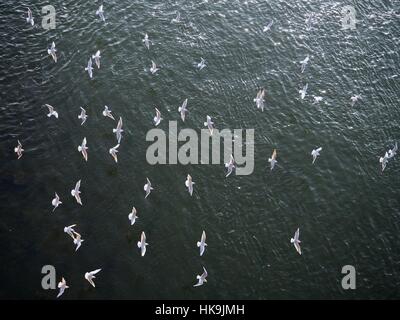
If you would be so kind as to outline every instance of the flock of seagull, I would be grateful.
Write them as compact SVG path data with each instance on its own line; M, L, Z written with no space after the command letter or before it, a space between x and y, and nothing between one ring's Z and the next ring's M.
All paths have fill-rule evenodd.
M109 153L117 164L118 160L117 153L122 138L123 128L122 117L119 117L117 125L112 131L116 136L117 144L109 149ZM71 237L76 251L80 248L84 240L81 235L76 230L77 224L64 227L64 232ZM99 50L90 57L84 70L88 73L89 77L93 78L93 59L98 69L100 69L100 64L101 54ZM378 158L382 168L382 172L386 167L388 161L395 156L398 148L396 142L393 148L388 150L383 157ZM265 89L261 88L254 99L257 108L264 112L265 94ZM79 180L71 191L71 196L74 197L78 204L82 205L80 186L81 186L81 180ZM137 244L142 258L146 253L146 248L147 244L145 232L143 231ZM207 245L206 240L206 233L203 231L197 245L200 251L200 257L204 254ZM299 227L290 241L294 246L297 252L301 255L301 250L299 237L300 233ZM100 272L101 268L85 273L84 278L95 288L94 278ZM85 161L88 161L88 150L86 137L84 137L82 143L77 149L82 155ZM203 270L202 274L196 276L197 282L194 286L200 286L207 282L208 271L203 266ZM236 163L232 154L229 161L226 165L226 178L234 171ZM188 190L190 196L192 196L195 183L189 173L185 182L185 186ZM57 51L55 42L52 42L51 46L46 50L56 64L57 62ZM178 111L183 122L188 111L187 107L188 99L185 99ZM48 109L47 117L54 117L58 120L59 114L52 105L44 104ZM134 206L128 216L131 225L134 225L136 220L139 219L136 208ZM63 276L61 280L58 284L59 291L57 298L61 296L68 287ZM149 179L148 177L144 186L145 196L146 199L154 189ZM275 148L272 154L268 161L270 164L270 169L273 170L277 162L277 151ZM204 126L208 127L211 136L213 134L214 124L211 117L207 115ZM158 126L162 120L161 112L155 107L155 115L153 119L154 125ZM20 140L14 150L19 160L22 157L24 150ZM54 212L62 203L57 193L55 193L55 197L51 202ZM88 117L85 109L80 107L81 113L77 116L83 126ZM323 148L317 147L311 151L312 161L313 165ZM105 105L102 115L116 121L109 107ZM104 23L105 19L103 5L101 5L95 13ZM299 90L300 98L303 100L307 94L308 82ZM35 22L31 11L28 7L26 21L33 26ZM301 69L302 74L305 70L310 58L308 54L304 60L300 61ZM142 41L149 51L151 42L147 33L146 33ZM202 56L200 62L196 64L199 71L206 67L206 61ZM157 73L160 69L153 60L150 69L151 74ZM350 98L352 107L362 96L358 94ZM306 27L308 31L311 27L313 14L306 19ZM176 18L172 19L171 23L180 23L180 13L178 12ZM263 28L263 32L269 31L273 24L272 20L268 25ZM318 103L322 101L324 97L314 96L314 103Z

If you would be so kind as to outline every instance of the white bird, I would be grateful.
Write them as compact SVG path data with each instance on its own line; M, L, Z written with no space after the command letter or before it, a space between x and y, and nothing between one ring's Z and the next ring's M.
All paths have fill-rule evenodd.
M86 272L84 277L85 277L86 280L94 287L95 287L95 282L94 284L93 279L97 278L95 277L95 273L96 274L101 271L101 269L97 269L95 270L90 272Z
M202 256L205 250L206 245L207 247L206 238L206 234L204 230L203 230L200 241L198 242L197 243L197 247L201 248L200 249L200 256Z
M193 185L196 183L192 181L192 177L188 174L187 176L187 180L185 182L185 186L187 187L190 194L192 197L193 189Z
M51 55L51 56L55 62L57 62L57 58L56 51L57 51L55 47L55 42L52 42L52 44L50 48L51 49L47 49L48 54Z
M147 32L144 37L144 39L142 39L142 43L143 41L145 45L148 50L149 50L150 45L150 41Z
M131 213L129 213L128 218L130 221L132 226L135 223L136 219L139 219L139 217L137 217L137 211L135 207L133 207Z
M151 185L151 183L149 179L147 177L146 180L147 178L147 182L144 186L144 191L146 192L145 197L146 198L147 198L149 194L150 194L153 189Z
M382 172L384 171L388 162L389 156L388 152L385 152L385 153L384 157L380 157L379 162L381 163L382 167Z
M211 118L211 117L207 115L206 119L208 120L205 123L204 121L204 126L207 126L210 132L210 136L211 135L213 134L214 126L213 128L214 123Z
M309 55L307 55L305 59L301 61L300 60L301 68L301 73L303 73L305 69L307 64L308 64L309 59Z
M153 74L155 74L159 69L154 61L152 61L152 66L150 68L150 72Z
M53 116L58 119L58 113L59 112L55 111L54 107L48 104L43 105L48 108L49 112L47 115L47 117L51 118L49 117Z
M62 277L61 281L58 284L59 292L57 296L58 299L64 292L66 288L67 290L69 287L68 285L67 287L66 280Z
M82 122L81 123L82 126L86 121L88 116L86 114L86 110L84 108L80 107L81 111L80 115L78 115L78 119L81 119Z
M119 148L120 144L117 144L117 145L109 149L109 152L110 154L114 159L116 163L118 162L117 155L118 151L117 149Z
M355 95L350 98L351 100L351 106L354 106L355 104L358 100L359 99L361 99L361 95L357 95L359 94Z
M156 116L153 119L155 126L158 126L162 119L161 116L161 112L156 108L155 107L156 112Z
M294 248L295 247L297 252L301 255L301 249L300 245L301 241L299 239L299 228L295 231L294 238L291 238L290 242L294 244Z
M75 252L76 251L80 248L80 247L83 241L84 243L84 240L82 239L80 234L74 231L73 230L73 235L76 235L73 237L73 241L76 246Z
M91 78L93 77L93 73L92 60L90 57L87 64L87 67L85 67L85 71L87 71L90 78Z
M257 109L261 109L263 112L264 108L264 104L265 100L264 99L265 93L265 89L263 88L264 89L260 89L256 96L257 97L252 100L255 102L256 102Z
M53 201L51 202L54 207L53 210L53 213L57 207L61 204L63 203L61 202L59 197L57 193L55 193L55 198L51 200Z
M32 14L32 10L31 12L30 8L28 8L27 16L26 21L29 23L33 26L34 26L34 19Z
M321 102L323 99L323 97L319 96L313 96L314 100L313 104L315 104Z
M108 117L114 120L115 122L115 119L111 113L111 110L109 110L108 106L105 105L105 108L103 112L102 111L103 116Z
M206 66L205 59L201 57L201 61L197 64L197 68L200 70L201 70Z
M66 227L64 227L64 232L68 234L70 236L71 236L72 239L74 239L73 231L74 232L76 231L73 228L77 225L75 224L74 224Z
M81 193L79 189L80 189L81 180L79 180L76 184L75 188L72 191L71 189L71 194L76 200L78 204L82 205L81 199L80 197L80 193Z
M181 118L184 123L185 120L185 115L187 111L188 113L187 106L188 99L185 99L181 107L178 108L178 112L180 112Z
M143 257L145 255L146 251L146 245L147 247L148 243L146 243L146 237L144 231L141 234L140 242L139 240L137 244L137 245L140 250L141 248L141 256Z
M322 147L318 147L320 148L314 149L312 150L311 154L313 157L312 165L313 163L314 165L314 163L319 155L320 155L320 151L322 150Z
M235 161L233 155L231 155L230 158L229 162L225 164L226 169L227 167L227 172L226 177L228 177L232 172L234 168L235 170Z
M104 23L105 21L104 13L103 6L104 5L100 5L100 6L96 12L96 15L98 15Z
M24 150L22 147L22 145L20 141L18 139L18 143L17 147L14 148L14 152L17 153L18 157L19 160L22 156L22 154Z
M122 128L123 123L122 121L122 117L120 117L118 122L117 124L117 128L115 128L113 129L113 133L115 133L117 138L118 144L119 144L122 138L122 133L124 130Z
M308 87L308 83L302 88L304 89L299 90L300 96L301 94L301 96L302 101L305 97L307 92Z
M274 149L272 155L271 154L271 158L268 159L268 161L271 165L271 169L272 171L274 167L277 162L276 157L277 159L277 153L276 149Z
M389 159L395 156L397 152L398 148L397 142L395 142L395 144L393 148L394 149L389 149L388 153L388 157Z
M100 69L100 60L101 56L100 54L100 50L99 50L94 54L96 55L92 55L92 59L94 59L96 64L97 68Z
M177 15L175 19L174 17L171 21L171 23L179 23L180 21L181 16L180 18L180 12L177 12Z
M84 138L81 145L79 146L78 147L78 151L81 152L86 162L87 160L88 162L88 152L87 154L88 147L86 146L87 142L86 137L84 137Z
M195 287L200 286L207 282L206 278L208 275L208 274L205 268L203 266L203 274L201 275L197 275L196 278L198 281L198 283L193 286Z
M273 21L270 21L267 26L264 26L263 31L264 32L265 32L269 31L273 24Z

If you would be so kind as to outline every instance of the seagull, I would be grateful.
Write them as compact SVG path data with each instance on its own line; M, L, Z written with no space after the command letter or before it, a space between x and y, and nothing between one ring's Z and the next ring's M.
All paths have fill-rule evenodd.
M104 13L103 6L104 5L100 5L99 9L96 11L96 15L98 15L104 23L105 21Z
M276 157L277 157L277 153L276 149L274 149L272 155L271 154L271 158L267 159L269 160L267 161L271 163L271 169L272 171L274 167L277 162Z
M154 74L160 69L158 68L157 68L156 64L153 60L152 62L152 66L150 67L150 71L153 75Z
M311 155L313 156L313 160L312 163L313 165L315 161L320 154L319 152L322 150L322 147L318 147L320 148L314 149L312 150Z
M300 96L301 94L301 96L302 101L305 97L307 92L308 87L308 83L302 88L304 89L299 90Z
M86 114L86 110L84 108L80 107L81 111L80 115L78 115L78 119L81 119L82 120L81 125L83 125L86 121L88 116Z
M180 21L180 12L177 12L177 15L175 19L174 17L171 21L171 23L179 23Z
M355 95L350 98L351 100L351 106L354 106L355 104L358 100L359 99L361 99L361 95L357 95L359 94Z
M100 69L100 60L101 56L100 55L100 50L98 50L95 55L92 55L92 59L94 59L96 64L97 68Z
M149 50L150 45L150 41L147 33L146 32L144 39L142 39L142 43L143 41L144 43L148 50Z
M22 156L22 152L25 150L22 148L22 145L18 139L18 146L14 148L14 152L17 153L18 157L19 160Z
M77 251L80 247L83 241L84 243L84 241L85 240L81 239L81 235L78 233L74 231L72 231L75 236L75 238L73 235L73 241L76 246L76 250L74 251Z
M80 179L76 184L75 189L71 190L71 194L76 200L78 204L82 205L82 204L80 196L80 192L81 194L80 190L79 192L81 181Z
M132 226L135 223L136 219L139 219L139 217L137 217L137 209L136 211L135 207L133 207L131 213L129 213L128 218L130 221Z
M272 21L270 22L269 22L267 26L264 26L263 31L264 32L265 32L269 31L272 25L273 25L273 21Z
M118 162L117 155L118 150L117 150L120 145L121 144L117 144L117 145L109 149L109 152L114 159L116 163Z
M156 116L153 119L155 126L159 126L158 125L161 121L162 120L161 116L161 112L156 108L155 107L156 112Z
M388 162L389 156L388 152L386 152L384 156L385 157L380 157L379 161L382 165L382 172L384 171Z
M122 137L122 133L124 130L122 128L123 123L122 121L122 117L120 117L118 122L117 124L117 128L113 129L113 133L115 133L117 138L118 144L120 143Z
M75 232L73 228L77 225L75 224L65 227L64 228L64 232L66 233L74 239L73 231L74 232Z
M210 132L210 135L214 134L213 133L213 131L214 127L213 129L214 122L212 122L211 117L207 115L206 119L208 120L205 123L204 121L204 126L207 126Z
M102 114L104 115L102 116L108 117L114 120L115 122L115 119L111 113L111 110L109 110L108 106L105 105L105 108Z
M34 25L34 19L32 15L32 10L31 12L30 8L28 8L28 13L27 11L28 17L27 16L26 21L32 25L33 27Z
M97 277L93 276L102 270L101 269L97 269L95 270L90 272L86 272L84 277L85 277L86 280L94 287L95 287L95 283L92 281Z
M86 138L85 136L82 142L82 145L78 146L78 151L81 152L85 160L88 161L88 152L87 154L88 147L86 145L87 143Z
M141 256L143 257L145 255L146 251L146 245L147 247L148 243L146 243L146 237L144 231L141 234L140 242L139 240L137 244L137 245L140 250L141 248Z
M185 186L187 187L190 194L192 197L193 189L193 185L196 183L192 181L192 177L188 174L187 176L187 180L185 182Z
M185 120L185 115L187 111L188 113L187 106L188 99L185 99L181 107L178 108L178 112L180 112L181 118L184 123Z
M206 241L206 234L204 230L203 231L201 236L201 240L198 242L197 243L197 247L201 248L200 249L200 256L202 256L205 250L205 248L207 245L205 241Z
M54 207L53 210L53 213L57 207L61 204L63 203L61 202L59 197L57 193L55 193L55 198L51 201L53 202L51 202Z
M56 51L57 51L55 47L55 43L53 41L50 49L47 49L48 54L51 55L51 56L56 63L57 61Z
M299 239L299 228L295 231L294 238L291 238L290 242L294 244L295 247L297 252L301 255L301 249L300 245L301 241Z
M200 70L201 70L206 66L205 59L201 57L201 61L197 64L197 68Z
M319 96L313 96L314 100L313 104L315 104L321 102L323 99L323 97Z
M151 183L149 179L147 177L146 180L147 178L147 182L144 186L144 189L146 193L145 196L145 198L147 198L149 194L150 194L153 189L151 185Z
M264 103L265 89L261 89L257 94L256 98L253 99L254 102L256 102L257 109L261 109L263 112L264 108Z
M233 155L230 156L230 160L229 162L225 164L226 169L227 167L227 172L226 177L228 177L232 172L235 167L235 161Z
M47 117L51 118L49 117L53 116L58 119L58 112L54 110L54 107L48 104L43 105L48 108L49 112L47 115Z
M70 287L66 285L66 281L62 276L62 280L58 283L58 288L60 289L58 294L57 297L58 298L64 293L65 289L67 289Z
M206 278L208 275L208 274L205 268L203 266L203 274L201 276L199 275L196 276L196 279L198 279L198 283L193 286L195 287L200 286L207 282Z
M89 75L90 79L91 78L93 77L93 73L92 60L90 57L87 64L87 67L85 67L85 71L87 71Z
M388 159L389 159L395 156L397 152L398 148L397 142L396 142L394 147L388 151Z
M307 64L308 64L309 59L309 55L307 55L305 59L301 61L300 60L301 68L301 73L303 73Z

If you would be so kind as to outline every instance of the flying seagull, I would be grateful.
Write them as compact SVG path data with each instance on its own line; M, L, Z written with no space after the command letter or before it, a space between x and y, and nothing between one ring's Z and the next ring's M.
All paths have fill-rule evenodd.
M17 153L18 157L19 160L22 156L22 154L24 150L22 147L22 145L20 141L18 139L18 143L17 147L14 148L14 152Z
M74 231L72 231L74 236L73 239L73 241L76 246L75 252L76 251L80 248L80 247L83 241L84 243L84 240L82 239L80 234Z
M141 256L143 257L145 255L146 251L146 245L147 247L148 243L146 243L146 236L144 232L144 230L141 234L140 242L139 240L137 244L137 245L140 250L141 248Z
M78 119L81 119L82 122L81 123L82 126L86 121L88 116L86 114L86 110L84 108L80 107L81 111L80 115L78 115Z
M213 127L214 123L211 118L211 117L207 115L206 119L208 120L205 123L204 121L204 126L207 126L210 132L210 136L211 135L213 134L213 129L214 129Z
M180 21L181 16L180 18L180 12L177 12L177 15L175 19L174 17L171 21L171 23L179 23Z
M187 187L190 194L192 197L193 189L193 185L196 183L192 181L192 177L188 174L187 176L187 180L185 182L185 186Z
M230 158L229 162L225 164L226 169L227 167L227 172L226 177L228 177L232 172L234 168L235 170L235 161L233 155L231 155Z
M361 99L361 95L357 95L359 94L355 95L350 98L351 102L351 106L354 106L356 102L360 99Z
M120 143L122 137L122 133L124 130L122 128L123 123L122 121L122 117L120 117L118 122L117 124L117 128L113 129L113 133L115 133L117 138L118 144Z
M61 202L59 197L57 193L55 193L55 198L51 200L53 201L51 202L54 207L53 210L53 213L57 207L61 204L63 203Z
M206 278L208 275L208 274L205 268L203 266L203 274L201 275L197 275L196 278L198 281L198 283L193 286L195 287L200 286L207 282Z
M301 241L299 239L299 228L295 231L294 238L291 238L290 242L294 244L294 248L295 247L297 252L301 255L301 249L300 245Z
M380 157L379 161L381 164L382 168L382 172L384 171L388 162L389 156L388 152L385 152L385 153L384 157Z
M150 72L153 74L155 74L159 69L154 61L152 61L152 66L150 68Z
M104 5L100 5L100 6L96 12L96 15L98 15L104 23L105 21L104 13L103 6Z
M118 151L117 149L119 148L120 144L117 144L117 145L109 149L109 152L110 154L114 159L116 163L118 162L117 155Z
M128 218L130 221L132 226L135 223L136 219L139 219L139 217L137 217L137 209L136 211L135 207L133 207L131 213L129 213Z
M94 54L96 55L92 55L92 59L94 59L96 64L97 68L100 69L100 60L101 56L100 54L100 50L99 50Z
M151 183L149 179L147 178L146 177L147 182L144 186L144 191L146 192L145 197L146 198L147 198L149 194L150 194L153 189L151 185Z
M87 71L90 78L91 78L93 77L93 73L92 60L90 57L87 64L87 67L85 67L85 71Z
M156 112L156 116L153 119L155 126L158 126L160 123L162 119L161 116L161 112L156 108L155 107Z
M320 148L314 149L312 150L311 154L313 158L312 164L314 164L314 163L319 155L320 155L320 151L322 150L322 147L318 147Z
M55 62L57 62L57 58L56 51L57 51L55 47L55 42L52 42L52 44L50 48L51 49L47 49L48 54L51 55L51 56Z
M305 59L301 61L300 60L301 68L301 73L303 73L305 69L307 64L308 64L309 59L309 55L307 55Z
M102 270L101 269L97 269L95 270L90 272L86 272L84 277L85 277L86 280L94 287L95 287L95 283L92 281L97 277L93 276Z
M201 248L200 249L200 256L202 256L205 250L205 248L207 245L205 241L206 241L206 234L204 230L203 231L201 236L201 240L198 242L197 243L197 247Z
M271 154L271 158L268 159L268 163L269 161L271 165L271 169L272 171L274 167L277 162L276 157L277 157L277 153L276 149L274 149L272 155Z
M115 119L111 113L111 110L109 110L108 106L105 105L105 108L103 112L102 111L103 116L108 117L114 120L115 122Z
M143 41L145 45L148 50L149 50L150 45L150 41L147 32L144 37L144 39L142 39L142 43Z
M201 70L206 66L205 59L201 57L201 61L197 64L197 68L200 70Z
M32 10L31 12L30 8L28 8L27 16L26 21L29 23L33 26L34 26L34 19L32 14Z
M187 111L188 113L187 106L188 99L185 99L181 107L178 108L178 112L180 112L181 118L184 123L185 120L185 116Z
M84 137L84 138L81 145L79 146L78 147L78 151L81 152L86 162L87 160L88 162L88 152L87 154L88 147L86 146L87 142L86 137Z
M62 280L58 283L59 292L57 296L58 299L64 292L66 288L67 290L69 287L68 285L67 287L66 281L62 276Z
M267 26L264 26L263 31L264 32L265 32L269 31L273 24L273 21L270 21Z
M388 157L389 159L395 156L397 152L398 148L397 142L395 142L395 144L392 150L391 148L388 152Z
M80 189L81 180L79 180L76 184L75 188L72 191L71 189L71 194L76 200L78 204L82 205L81 199L80 197L80 193L81 193L79 189Z
M319 96L313 96L314 100L313 104L316 104L322 101L323 99L323 97Z
M257 109L261 109L263 112L264 108L264 104L265 100L264 99L265 93L265 89L260 89L258 93L257 94L256 98L253 99L254 102L256 102Z
M70 236L71 236L72 239L74 239L74 234L72 233L76 230L72 229L77 225L75 224L65 227L64 228L64 232L68 234Z
M48 108L49 112L47 115L47 117L51 118L49 117L53 116L58 119L58 113L59 112L55 111L54 107L48 104L43 105Z
M308 87L308 83L302 88L304 89L299 90L300 96L301 94L301 96L302 101L305 97L307 92Z

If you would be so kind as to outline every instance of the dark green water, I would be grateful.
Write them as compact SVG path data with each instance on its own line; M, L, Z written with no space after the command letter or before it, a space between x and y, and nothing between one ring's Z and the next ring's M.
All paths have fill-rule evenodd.
M382 175L378 159L400 139L399 1L370 0L366 1L160 1L115 0L104 2L106 23L102 23L95 14L99 1L51 1L57 12L56 29L48 31L41 28L41 9L48 1L18 1L4 0L0 8L0 298L54 299L58 292L41 288L42 265L55 265L58 280L64 275L70 287L61 299L314 299L400 298L400 194L400 159L391 160ZM159 108L164 118L159 127L168 130L168 120L178 120L179 128L202 129L207 114L212 116L217 128L255 129L255 169L252 175L226 177L224 165L149 165L146 160L146 134L151 128L155 105ZM113 162L107 150L116 144L112 130L116 124L101 115L105 104L125 120L118 165ZM348 3L357 8L357 30L341 30L341 8ZM344 291L341 286L343 265L353 265L357 272L357 290ZM85 241L75 254L73 242L63 231L63 227L74 223ZM95 69L92 81L84 70L88 57L101 49L101 70ZM266 107L263 113L256 109L253 99L260 87L266 88ZM141 258L136 244L142 231L146 231L148 246L146 256ZM303 255L298 255L289 240L299 226ZM209 274L207 285L197 288L192 287L204 264ZM69 192L80 178L83 206L79 207ZM85 135L88 141L89 160L86 164L76 149ZM203 257L199 257L197 245L202 230L206 230L208 247ZM103 268L97 277L95 290L83 277L85 271ZM187 97L190 113L183 127L177 109ZM271 173L267 160L275 147L278 151L278 165ZM58 120L46 117L45 102L55 106L60 116ZM183 184L189 172L196 183L192 198ZM147 176L156 190L145 201L143 188ZM52 41L56 42L58 62L54 63L46 52ZM19 138L26 150L18 162L13 150ZM315 165L311 165L311 149L322 145L323 150ZM140 218L131 227L127 216L134 204ZM51 202L55 191L64 203L53 214ZM86 107L88 119L83 127L78 119L79 107ZM25 20L27 6L34 12L35 26L31 27ZM305 20L312 11L316 16L310 32L306 30ZM306 98L300 101L298 90L306 83L310 84ZM148 72L152 59L162 68L155 76ZM153 43L148 52L141 41L146 32ZM299 63L308 54L311 60L302 75ZM195 67L202 56L208 66L199 73ZM363 99L350 107L350 96L361 93ZM170 24L177 10L181 13L181 24ZM262 29L272 18L275 24L264 34ZM313 94L325 98L320 104L313 104Z

